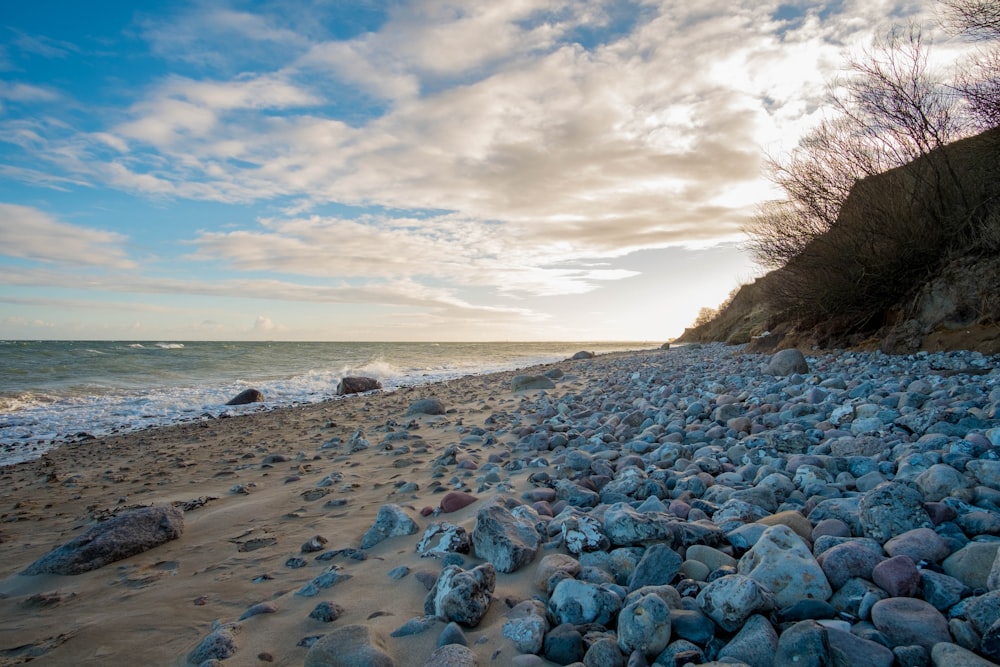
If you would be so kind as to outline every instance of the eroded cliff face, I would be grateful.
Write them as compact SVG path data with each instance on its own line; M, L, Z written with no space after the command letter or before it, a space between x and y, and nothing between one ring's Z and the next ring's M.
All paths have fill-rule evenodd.
M750 350L765 351L790 347L880 349L886 353L903 354L919 351L973 350L988 354L1000 354L1000 256L975 258L965 257L945 264L937 274L884 314L882 325L863 332L839 332L824 326L804 328L793 322L782 320L767 303L768 286L780 277L780 271L771 272L753 283L743 286L729 305L710 322L689 329L675 342L704 342L721 341L733 344L748 344Z

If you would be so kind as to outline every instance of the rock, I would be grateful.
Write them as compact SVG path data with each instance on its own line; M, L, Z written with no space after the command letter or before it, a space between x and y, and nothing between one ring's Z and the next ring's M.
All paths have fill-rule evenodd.
M828 549L820 555L818 560L831 586L835 589L841 588L849 579L858 577L867 579L871 579L871 574L875 566L885 559L877 542L865 539L850 539Z
M758 612L769 612L775 608L774 597L767 589L751 578L740 574L724 575L710 583L697 595L697 602L706 615L727 632L734 632L743 626L747 618Z
M561 535L567 549L570 553L578 555L585 552L606 551L610 546L610 542L603 532L602 525L598 520L588 515L581 515L564 520L561 525Z
M452 491L445 494L440 501L440 508L443 513L451 513L459 510L477 501L478 497L470 494L458 491Z
M802 353L798 350L794 348L789 348L778 352L773 355L768 362L764 370L765 373L776 376L786 376L794 374L804 374L809 372L809 367Z
M454 622L449 622L439 636L437 643L437 647L445 646L449 644L456 644L464 646L468 646L468 641L464 633L458 625Z
M238 649L236 638L242 627L237 623L227 623L216 628L199 643L197 647L190 652L187 657L188 662L200 665L207 660L224 660L234 655Z
M666 544L662 543L655 543L646 548L628 583L629 589L634 591L644 586L670 584L679 570L683 561L680 555Z
M935 464L916 477L915 482L917 489L922 493L924 502L933 502L940 501L952 495L960 495L960 491L971 488L971 484L963 474L951 466L944 464Z
M579 561L572 557L564 554L557 553L544 556L536 568L533 581L535 588L543 592L550 592L549 583L552 577L558 574L565 575L569 578L574 578L580 573L581 565Z
M585 351L579 351L573 355L570 359L573 360L580 360L591 359L595 357L595 355L593 352Z
M338 604L328 601L324 601L317 604L309 614L310 618L326 623L332 622L336 620L344 613L344 609Z
M826 629L815 621L807 620L796 623L782 632L778 640L778 644L774 656L774 667L833 667L833 662Z
M627 546L649 542L661 541L674 542L674 520L668 514L657 512L639 512L626 503L619 502L608 507L604 512L603 532L614 546Z
M892 647L914 645L919 645L929 650L938 642L951 642L947 621L943 615L927 602L914 598L889 598L875 602L871 612L872 623L889 641Z
M503 636L511 640L517 650L523 653L538 653L542 650L545 633L549 630L549 623L545 616L545 606L537 600L528 600L515 605L508 613L508 619L504 624L502 631Z
M368 549L391 537L401 536L413 534L418 531L418 526L401 506L393 504L386 504L381 507L373 525L363 537L361 543L361 549Z
M311 553L318 552L323 550L328 541L324 536L316 535L302 545L300 548L300 553Z
M256 389L246 389L238 394L227 402L225 405L231 406L242 405L260 402L264 402L265 400L263 393Z
M897 482L884 482L862 496L859 502L859 519L865 535L883 544L893 537L918 528L933 528L931 521L922 504L923 500L919 492L903 483Z
M424 616L411 618L398 628L390 633L390 637L396 638L410 636L423 633L436 625L440 619L434 615L426 615Z
M988 588L988 581L992 566L1000 551L1000 542L970 542L947 557L942 563L942 567L945 573L957 579L970 588L975 589L980 588L984 589Z
M543 650L545 659L560 665L569 665L579 661L585 656L585 646L582 634L572 624L563 624L552 629L545 637Z
M614 592L603 585L597 585L573 579L566 579L559 582L553 591L548 603L548 611L558 624L575 624L576 625L590 623L607 625L622 607L622 599Z
M945 611L957 603L971 592L969 588L959 580L946 574L926 569L920 571L920 583L921 597L940 611Z
M591 643L584 656L583 663L585 667L625 667L625 659L615 640L609 637L605 637Z
M437 522L429 525L425 530L416 547L416 551L423 557L432 556L442 557L448 553L461 553L466 554L470 552L471 544L468 534L464 528L448 522Z
M996 667L996 663L981 657L976 654L953 643L942 642L934 645L931 651L931 659L934 667Z
M778 636L772 625L763 615L753 615L748 618L743 626L739 631L719 652L718 658L730 661L738 661L754 667L771 667L778 644Z
M551 389L555 388L555 383L548 377L544 375L515 375L511 381L511 388L512 392Z
M341 379L336 389L336 395L346 395L367 392L383 388L381 384L376 378L357 376L348 376Z
M385 638L377 630L365 625L353 624L337 628L322 637L312 645L305 657L304 667L395 667L395 661L388 652Z
M892 597L915 597L918 592L921 579L919 570L909 556L899 555L888 559L876 565L872 572L872 581L884 590Z
M753 547L739 561L738 572L755 580L773 594L774 602L779 608L789 606L802 599L827 600L832 594L832 589L823 570L813 557L808 547L797 534L785 525L780 524L768 528Z
M916 563L922 560L936 563L942 561L950 554L950 550L946 542L935 532L929 528L918 528L892 538L883 545L885 552L891 557L902 555L908 556Z
M470 627L476 627L489 608L495 586L495 568L488 562L467 571L453 564L443 569L434 586L425 598L424 609L426 615L434 615L447 621L452 621Z
M96 524L84 533L44 555L22 571L22 575L54 574L59 575L75 575L97 569L111 563L133 556L180 537L184 527L183 512L175 507L147 507L123 512L106 521Z
M242 621L257 615L264 614L274 613L278 611L277 605L272 602L263 602L250 606L237 620Z
M829 642L831 655L836 665L865 665L869 667L893 667L895 656L890 649L881 644L848 632L834 629L827 629L827 637Z
M670 609L659 596L648 594L622 608L618 620L618 644L622 651L628 655L637 650L646 656L655 656L665 649L671 637L671 628Z
M699 610L671 608L670 612L672 631L674 635L699 645L707 645L715 635L715 624ZM670 607L670 600L665 600Z
M541 541L533 521L513 515L497 498L479 510L472 534L472 540L477 557L491 562L498 572L507 573L513 572L533 561Z
M406 412L406 416L412 416L421 414L432 415L442 415L446 413L446 406L441 400L434 398L426 398L416 400L410 404Z
M478 667L478 661L475 654L467 647L457 644L449 644L436 649L424 664L424 667Z

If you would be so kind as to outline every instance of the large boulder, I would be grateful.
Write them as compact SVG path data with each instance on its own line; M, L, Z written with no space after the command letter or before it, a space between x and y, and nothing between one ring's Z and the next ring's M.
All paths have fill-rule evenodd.
M503 573L513 572L528 564L534 559L540 545L540 537L534 523L526 518L516 516L503 505L500 499L496 498L478 511L475 527L472 532L472 540L475 550L476 556L492 563L496 570Z
M798 349L790 348L775 353L770 359L766 365L764 371L768 374L776 376L786 376L794 374L804 374L809 372L808 365L802 353Z
M127 511L94 526L86 532L44 555L26 568L21 574L26 575L50 574L73 575L90 571L143 552L179 537L183 531L183 512L175 507L149 507Z
M362 539L360 548L367 549L391 537L410 535L416 533L419 529L416 523L401 506L393 504L386 504L381 507L372 526Z
M341 379L336 390L337 395L345 395L365 392L383 388L381 384L376 378L357 376L348 376Z
M512 378L511 383L512 392L551 389L555 388L555 383L548 377L544 375L517 375Z
M397 663L388 652L388 647L385 637L378 631L366 625L354 624L338 628L320 638L309 650L305 658L304 667L393 667Z

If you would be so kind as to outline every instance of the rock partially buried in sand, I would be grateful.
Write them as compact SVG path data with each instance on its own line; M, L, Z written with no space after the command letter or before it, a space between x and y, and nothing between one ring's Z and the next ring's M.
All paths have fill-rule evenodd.
M395 667L395 662L386 649L386 639L379 633L366 625L354 624L341 627L323 636L309 649L304 662L304 667Z
M495 570L491 563L485 563L467 571L456 565L449 565L443 569L431 591L426 595L423 613L471 627L477 626L489 609L495 587Z
M337 395L345 395L365 392L383 388L381 384L376 378L357 376L349 376L341 379L336 390Z
M526 391L531 390L550 389L555 388L555 383L548 377L544 375L517 375L512 378L511 383L512 392Z
M244 405L253 403L264 402L265 400L263 393L256 389L246 389L226 403L227 406Z
M445 404L441 400L434 398L423 398L415 401L409 405L406 414L408 416L420 414L435 415L441 415L445 414L446 410Z
M449 513L457 511L477 501L479 497L459 491L453 491L445 494L440 501L440 507L442 512Z
M105 522L97 524L85 533L44 555L23 571L22 575L54 574L61 575L74 575L97 569L111 563L143 552L179 537L183 531L183 511L173 507L147 507L125 512Z
M594 358L595 354L593 352L585 351L579 351L572 356L570 360L581 360L590 359Z
M399 505L388 504L381 507L373 525L364 536L361 542L361 548L366 549L370 548L390 537L409 535L418 532L418 526L408 514Z

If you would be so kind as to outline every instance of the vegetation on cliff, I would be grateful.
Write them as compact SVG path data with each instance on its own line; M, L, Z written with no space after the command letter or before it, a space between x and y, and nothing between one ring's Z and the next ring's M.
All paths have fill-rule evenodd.
M995 278L1000 247L1000 45L1000 0L943 0L945 24L972 38L992 40L971 62L961 63L962 75L943 80L929 66L929 50L919 30L895 30L850 64L851 76L838 84L830 102L835 113L801 141L792 155L769 161L771 176L786 194L785 199L764 204L747 227L748 248L757 263L774 270L738 292L715 316L686 331L681 340L725 340L741 344L766 331L825 346L846 346L877 337L886 349L902 351L919 347L924 337L942 325L987 326L1000 322L1000 289ZM944 279L957 280L971 295L940 286ZM995 342L1000 352L1000 328ZM946 304L940 295L951 294Z

